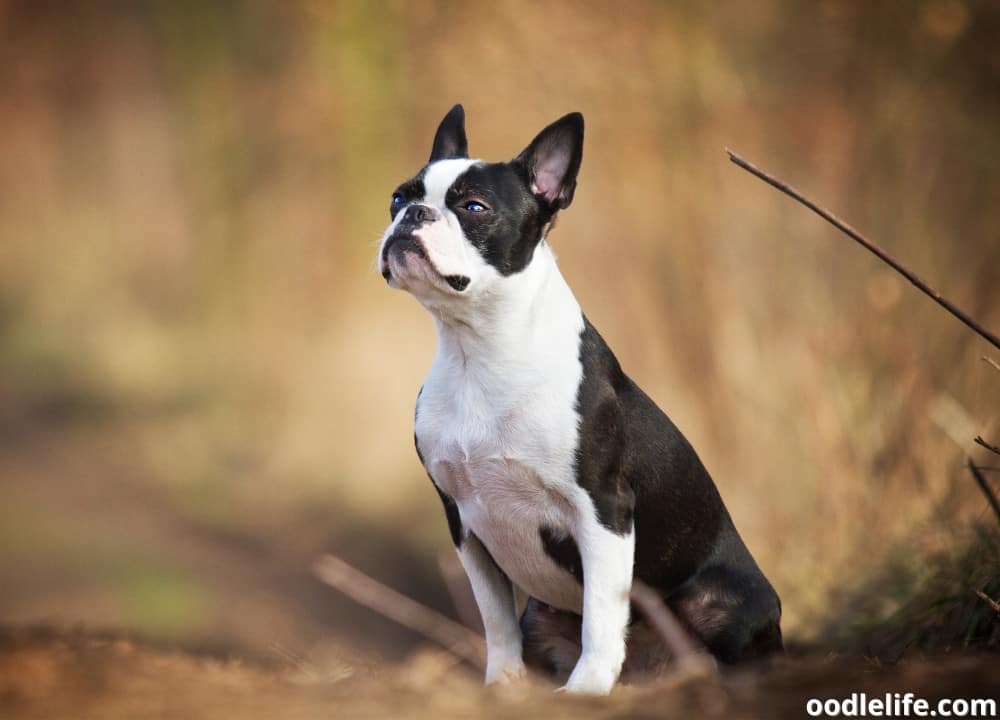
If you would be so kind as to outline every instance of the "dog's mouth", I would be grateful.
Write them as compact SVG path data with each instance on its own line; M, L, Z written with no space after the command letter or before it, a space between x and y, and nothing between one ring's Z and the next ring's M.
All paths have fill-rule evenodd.
M406 265L405 253L409 252L424 261L433 274L441 278L456 292L462 292L467 288L470 282L470 278L463 275L445 275L441 273L430 259L422 244L411 234L399 234L390 237L383 248L381 262L383 278L389 283L392 279L392 271L389 256L396 257L399 264Z

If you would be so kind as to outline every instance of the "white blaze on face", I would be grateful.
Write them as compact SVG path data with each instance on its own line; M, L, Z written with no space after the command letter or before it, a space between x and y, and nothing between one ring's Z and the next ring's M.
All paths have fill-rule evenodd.
M445 209L445 198L448 191L458 177L471 167L481 161L470 159L449 159L438 161L429 165L424 175L423 181L425 192L423 203L440 210Z
M470 284L475 282L479 267L485 264L478 252L467 240L457 217L446 205L446 195L457 178L479 161L467 159L450 159L436 162L428 167L423 179L425 194L422 203L439 211L440 219L423 227L413 234L421 240L431 260L442 275L462 275L470 278Z
M438 213L438 219L421 227L413 233L425 250L434 270L417 260L411 260L405 267L393 262L391 286L408 290L423 300L428 295L451 294L451 290L441 276L457 275L469 278L471 288L489 267L465 237L457 216L446 205L447 193L458 177L479 161L468 159L447 159L429 165L423 176L424 197L413 202L435 209ZM379 252L380 264L384 245L393 234L407 209L402 208L383 236Z

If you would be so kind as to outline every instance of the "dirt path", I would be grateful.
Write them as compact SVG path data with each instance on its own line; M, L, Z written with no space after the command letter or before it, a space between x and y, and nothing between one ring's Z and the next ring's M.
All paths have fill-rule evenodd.
M634 717L803 718L808 698L841 698L855 692L882 697L886 693L913 692L934 702L941 697L996 697L1000 678L1000 658L993 656L946 656L883 667L857 658L789 657L765 667L729 674L718 681L700 679L618 688L609 699L582 699L556 695L541 682L499 690L482 689L476 678L436 651L424 651L400 664L332 661L322 667L290 660L285 667L267 667L151 647L124 638L94 634L7 630L0 638L0 717L11 720L76 718L304 718L461 717L630 718Z

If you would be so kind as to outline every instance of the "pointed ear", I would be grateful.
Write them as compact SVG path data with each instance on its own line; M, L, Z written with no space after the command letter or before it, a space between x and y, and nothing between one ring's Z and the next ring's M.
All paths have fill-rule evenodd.
M515 160L523 165L527 171L532 193L541 200L550 205L553 211L568 207L573 199L576 183L576 177L581 164L584 127L583 115L577 112L568 114L543 129L530 144Z
M429 162L450 158L468 158L468 147L464 124L465 117L463 108L461 104L456 104L444 118L439 126L434 139L433 146Z

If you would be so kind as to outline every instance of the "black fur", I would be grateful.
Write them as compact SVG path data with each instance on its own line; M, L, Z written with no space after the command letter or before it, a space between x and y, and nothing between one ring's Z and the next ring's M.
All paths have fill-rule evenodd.
M468 157L468 147L464 123L464 109L461 104L456 104L441 122L435 136L429 162L451 158L463 158Z
M584 580L582 561L578 546L572 537L546 526L539 528L540 538L545 552L561 567L566 570L582 585Z
M584 370L577 395L577 410L580 416L579 443L576 452L576 468L577 482L591 495L600 522L615 533L623 535L632 530L635 502L625 449L629 442L626 432L626 409L620 396L630 382L596 330L584 319L585 326L580 336L579 357Z
M402 197L403 201L402 205L396 205L390 202L390 217L394 220L396 214L410 203L423 199L426 193L423 178L426 171L426 166L418 174L398 187L393 194L393 197L398 194Z
M582 160L584 121L581 113L569 113L543 129L520 155L513 161L525 168L530 186L546 183L540 182L541 171L553 167L558 167L561 171L555 177L547 178L551 183L549 196L540 199L552 213L560 209L564 209L572 203L576 185L576 179ZM544 194L545 188L535 188Z
M449 530L453 543L456 548L461 547L464 537L460 514L457 505L452 498L441 490L431 478L433 484L440 497L444 508Z
M781 649L780 601L741 540L715 486L693 448L666 415L622 370L613 353L587 319L579 341L583 375L578 394L578 410L581 416L579 445L577 449L577 481L592 496L600 522L616 533L626 533L635 525L634 576L659 591L684 624L722 661L734 662ZM565 544L543 543L547 553L562 567L566 561Z
M464 539L464 532L458 507L453 498L448 495L441 490L428 472L430 479L443 504L444 509L450 533L454 546L457 548L461 546ZM419 442L414 432L414 446L421 464L424 465L424 459L419 447ZM419 398L424 388L421 388L417 397L417 408L419 408ZM415 419L418 411L415 409Z

